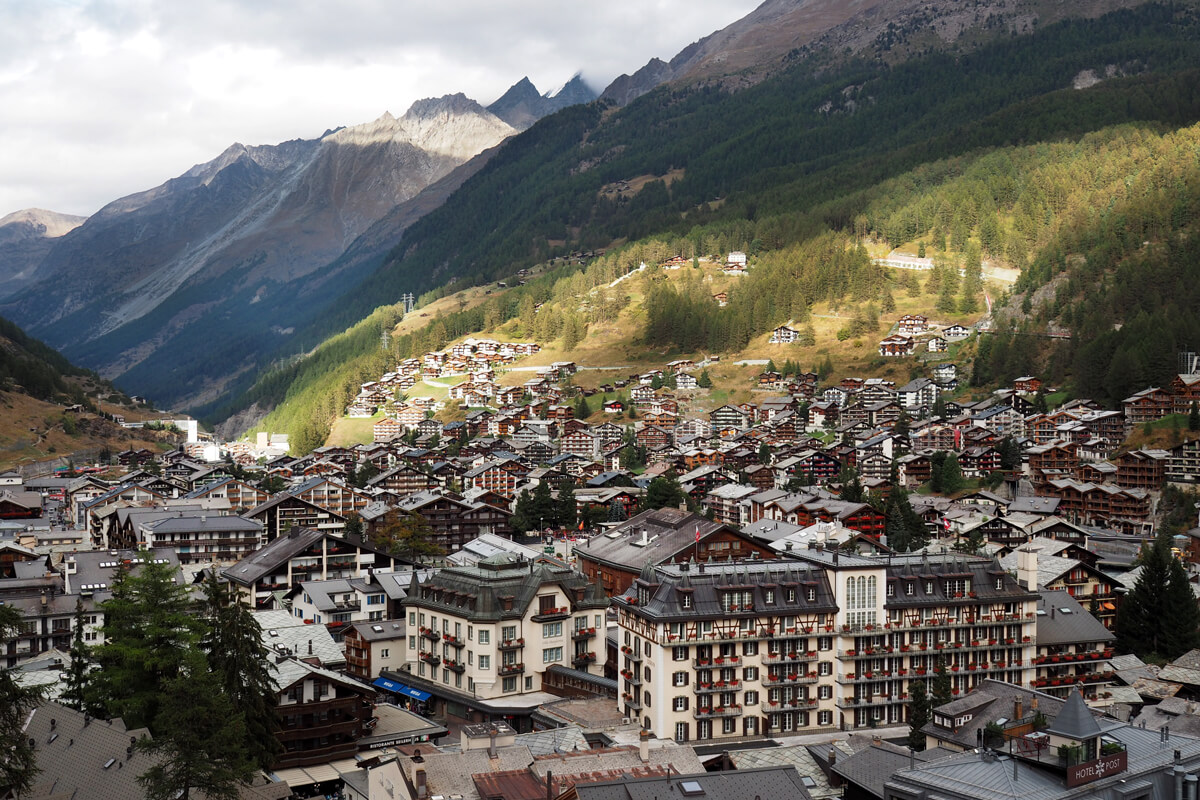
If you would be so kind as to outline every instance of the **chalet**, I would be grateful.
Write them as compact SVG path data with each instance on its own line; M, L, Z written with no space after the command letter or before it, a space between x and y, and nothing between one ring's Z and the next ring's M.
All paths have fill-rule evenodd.
M800 331L787 325L782 325L774 329L768 341L771 344L791 344L796 342L800 336Z
M618 400L608 400L603 405L603 409L604 413L613 414L621 414L624 410L623 404Z
M647 448L663 447L671 444L673 439L671 431L656 426L648 425L638 430L635 435L638 444Z
M962 341L969 337L970 333L970 329L961 325L956 324L947 327L942 330L942 335L947 341L951 342Z
M1014 380L1013 389L1020 394L1035 394L1041 389L1042 383L1040 379L1034 376L1022 376Z
M747 430L750 426L750 415L743 409L737 406L724 405L710 412L709 419L714 430L736 430L740 431Z
M1172 405L1172 414L1188 414L1194 405L1200 406L1200 374L1176 375L1171 383L1170 390Z
M1161 490L1166 479L1166 471L1170 458L1170 452L1163 450L1132 450L1119 455L1114 459L1117 469L1115 481L1121 487L1133 489L1138 488L1156 491Z
M693 375L686 373L679 373L676 377L676 385L679 390L693 390L698 388L698 379Z
M511 515L507 510L487 503L470 501L458 494L439 490L429 490L414 494L402 499L397 505L397 512L406 515L420 515L432 530L432 539L444 552L453 552L484 533L507 536L511 533L509 522Z
M508 460L490 461L463 474L462 479L464 487L489 490L509 498L514 496L517 482L524 470L517 471L515 462Z
M891 335L881 341L878 346L878 352L881 357L900 357L911 356L915 351L915 340L907 336L901 335Z
M1192 440L1176 445L1170 452L1166 468L1165 476L1166 480L1172 483L1191 484L1200 483L1200 440Z
M935 403L940 393L940 387L931 380L924 378L918 378L897 389L896 396L900 404L907 409L930 407Z
M717 303L719 307L725 307L728 302L728 296L727 292L719 292L712 295L713 301Z
M928 318L922 315L916 314L908 314L901 316L897 323L897 333L903 336L911 337L923 333L929 329Z
M933 353L940 353L948 351L948 343L943 337L935 336L928 340L927 345L928 352Z
M1157 387L1150 387L1124 399L1122 405L1126 424L1130 427L1161 419L1172 411L1173 404L1171 392Z

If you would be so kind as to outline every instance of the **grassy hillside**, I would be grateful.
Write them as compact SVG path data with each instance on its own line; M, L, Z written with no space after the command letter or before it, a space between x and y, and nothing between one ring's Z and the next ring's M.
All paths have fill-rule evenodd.
M113 451L131 447L153 446L157 441L153 433L126 430L102 415L120 414L131 420L160 417L156 412L138 406L117 389L91 372L77 367L47 345L29 336L14 323L0 317L0 469L7 469L25 462L43 460L82 451L93 454L106 448ZM68 411L66 407L80 405L82 410Z
M683 352L753 353L766 331L789 319L820 332L829 325L839 348L869 341L906 302L928 302L941 317L976 318L983 307L981 264L1027 270L1039 282L1085 224L1078 213L1130 202L1131 185L1142 186L1145 146L1173 151L1174 187L1190 186L1185 144L1161 143L1176 128L1186 142L1200 113L1200 74L1191 68L1200 54L1200 24L1190 6L1148 6L1093 21L1053 25L1030 37L992 42L957 58L935 53L895 66L856 63L814 70L815 56L780 76L734 95L714 88L657 91L620 110L581 106L542 121L507 146L440 209L413 226L384 268L340 305L345 330L314 349L309 356L266 372L249 392L211 413L217 419L252 406L274 410L262 426L291 433L301 445L320 443L361 381L378 376L398 359L479 331L514 331L546 343L589 329L583 349L597 344L591 332L617 318L625 328L616 351L640 355ZM726 310L711 302L712 284L684 278L606 286L641 263L676 255L722 258L732 248L749 251L757 269L731 289ZM914 253L923 246L941 265L928 282L888 275L867 258L896 246ZM513 290L455 294L455 289L541 263L539 277ZM356 324L355 317L401 292L429 289L420 312L397 329L398 308L384 305ZM557 257L569 248L606 246L610 254L581 269ZM1084 90L1067 88L1082 69L1123 74ZM1021 361L1002 346L1004 368L994 372L989 350L979 379L992 379ZM1070 355L1059 375L1081 367ZM1124 235L1110 225L1097 236ZM380 334L393 331L385 351Z

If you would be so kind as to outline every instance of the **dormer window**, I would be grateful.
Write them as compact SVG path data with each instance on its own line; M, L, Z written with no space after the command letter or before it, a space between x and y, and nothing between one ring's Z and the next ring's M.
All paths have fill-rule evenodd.
M765 589L764 592L764 597L765 603L770 604L775 604L775 591L772 589Z
M790 588L786 590L786 601L789 603L796 603L796 593L795 589Z
M915 591L915 586L913 582L906 582L906 596L912 596Z
M814 602L816 599L816 592L815 588L810 587L806 591L807 602Z
M997 577L995 581L995 590L1003 590L1003 577Z
M684 609L692 609L692 597L690 593L686 593L682 595L681 602L681 607Z

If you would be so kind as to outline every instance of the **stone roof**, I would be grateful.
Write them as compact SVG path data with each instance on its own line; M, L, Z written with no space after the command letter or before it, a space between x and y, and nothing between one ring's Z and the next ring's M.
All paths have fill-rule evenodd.
M1072 689L1063 707L1047 729L1047 732L1080 742L1094 738L1101 733L1100 727L1092 713L1088 708L1078 689Z

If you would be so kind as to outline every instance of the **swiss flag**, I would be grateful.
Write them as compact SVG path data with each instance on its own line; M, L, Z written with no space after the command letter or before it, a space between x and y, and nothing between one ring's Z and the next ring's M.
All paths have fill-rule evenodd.
M695 531L695 541L698 543L701 537L700 528L697 523Z

